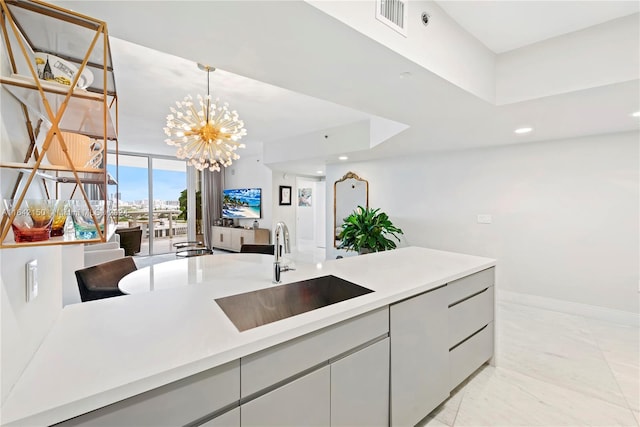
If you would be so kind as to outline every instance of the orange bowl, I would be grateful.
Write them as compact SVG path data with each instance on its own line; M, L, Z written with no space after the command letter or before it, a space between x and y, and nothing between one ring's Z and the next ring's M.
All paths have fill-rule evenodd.
M84 167L89 161L93 154L91 139L85 135L63 131L61 133L63 138L73 165L76 167ZM65 166L69 166L57 136L54 137L46 154L47 159L52 165Z

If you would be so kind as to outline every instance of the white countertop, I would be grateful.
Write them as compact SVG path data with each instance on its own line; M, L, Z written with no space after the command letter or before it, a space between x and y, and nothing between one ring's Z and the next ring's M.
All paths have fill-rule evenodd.
M442 285L453 280L496 265L493 259L414 247L329 261L316 265L297 265L297 270L282 273L283 284L331 274L376 291L365 295L242 332L238 331L215 302L216 298L271 286L271 259L264 255L250 254L217 256L221 261L213 260L213 268L204 268L212 261L202 257L187 258L183 268L192 286L180 286L67 306L16 384L1 409L3 424L28 425L47 425L59 422L244 356ZM159 264L154 267L154 287L158 286L158 276L172 280L183 280L185 275L173 278Z
M122 292L129 294L142 293L188 286L214 286L220 294L230 295L253 290L271 283L273 264L273 255L234 253L235 254L211 255L183 258L169 261L142 268L125 276L119 283L119 287ZM282 279L286 279L288 272L283 274Z

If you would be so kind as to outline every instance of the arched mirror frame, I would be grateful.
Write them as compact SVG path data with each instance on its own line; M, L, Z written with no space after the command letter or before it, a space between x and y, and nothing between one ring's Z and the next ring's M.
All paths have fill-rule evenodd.
M336 247L338 246L338 241L336 233L338 222L337 214L338 192L338 183L344 183L348 184L348 180L353 180L363 182L365 188L364 203L362 203L358 200L354 202L354 205L350 208L348 212L351 212L356 209L358 205L365 206L363 207L368 208L368 181L360 177L356 174L350 171L349 170L342 178L334 182L334 188L333 225L333 246Z

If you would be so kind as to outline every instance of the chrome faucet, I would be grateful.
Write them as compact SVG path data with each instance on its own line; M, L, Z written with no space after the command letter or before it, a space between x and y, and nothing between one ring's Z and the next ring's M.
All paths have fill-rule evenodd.
M284 222L281 221L276 224L275 229L274 267L273 278L272 283L277 284L281 283L280 277L281 271L286 271L281 268L280 261L281 256L280 253L280 239L282 236L283 240L284 249L285 253L290 253L290 249L289 232L287 227Z

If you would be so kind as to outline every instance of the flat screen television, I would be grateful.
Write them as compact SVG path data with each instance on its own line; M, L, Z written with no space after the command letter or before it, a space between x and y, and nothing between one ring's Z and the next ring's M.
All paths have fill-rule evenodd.
M261 188L240 188L238 189L227 189L223 190L222 218L256 219L261 218Z

